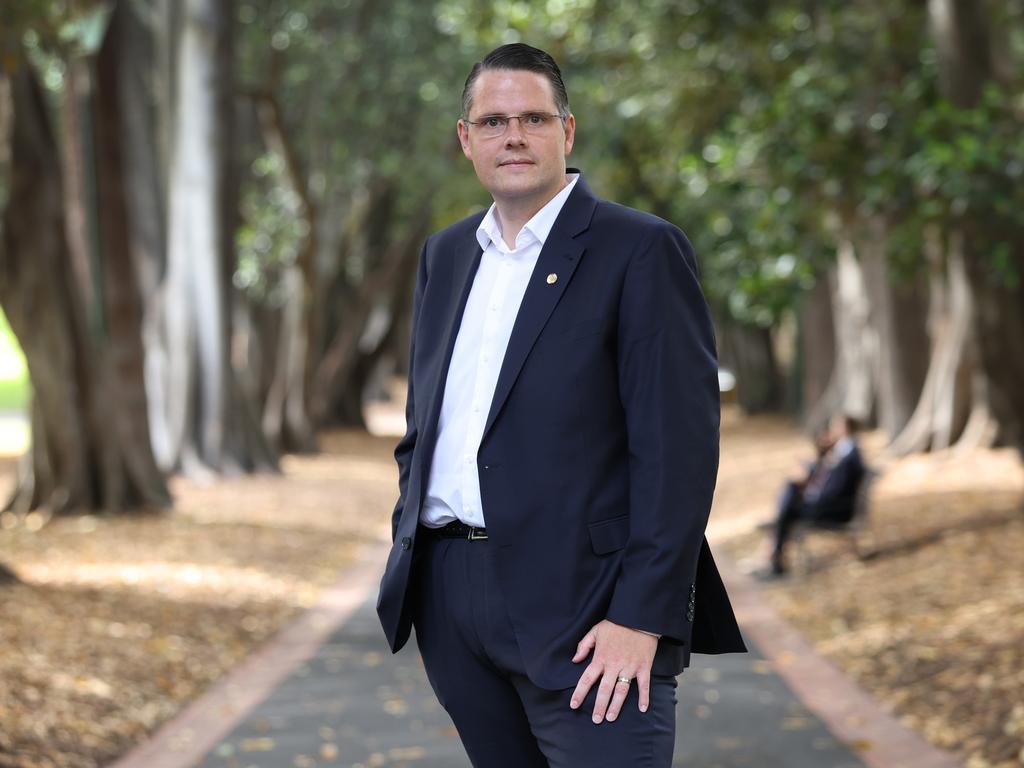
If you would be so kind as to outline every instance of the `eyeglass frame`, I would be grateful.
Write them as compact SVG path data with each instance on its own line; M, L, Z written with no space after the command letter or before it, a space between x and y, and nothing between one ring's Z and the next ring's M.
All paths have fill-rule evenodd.
M485 115L479 120L473 121L464 116L462 119L465 124L476 126L480 125L491 119L501 119L505 121L504 129L499 133L495 134L487 138L497 138L503 136L508 130L513 118L519 120L520 126L525 132L529 132L522 121L524 117L537 116L542 116L546 118L556 118L560 120L564 126L569 115L560 113L552 113L537 111L529 111L523 113L510 115L500 114L495 114ZM546 127L547 122L537 127L542 128Z

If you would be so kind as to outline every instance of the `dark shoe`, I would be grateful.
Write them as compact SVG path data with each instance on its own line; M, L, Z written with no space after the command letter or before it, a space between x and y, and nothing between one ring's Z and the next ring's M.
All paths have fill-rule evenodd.
M787 576L788 572L781 564L774 563L754 571L752 575L759 581L777 581Z
M8 568L4 564L0 563L0 585L7 584L12 584L21 583L16 573Z

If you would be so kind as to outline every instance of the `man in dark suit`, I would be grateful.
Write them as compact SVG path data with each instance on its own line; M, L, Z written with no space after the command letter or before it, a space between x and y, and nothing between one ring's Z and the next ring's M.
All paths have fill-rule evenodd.
M402 648L413 626L430 684L453 720L474 765L489 768L670 766L674 741L675 680L692 654L746 651L704 535L718 469L719 397L715 340L691 245L678 228L653 216L597 199L576 169L565 169L576 127L559 69L548 54L518 43L495 50L474 67L466 82L457 135L495 205L428 237L421 254L414 301L406 435L397 446L401 493L393 514L393 546L381 583L377 610L392 651Z
M814 524L839 524L851 521L854 512L856 494L866 470L856 439L858 424L854 418L840 413L831 420L823 440L818 440L819 456L802 480L791 480L786 483L779 501L777 514L774 524L774 541L767 576L781 576L787 571L785 549L795 524L801 520Z

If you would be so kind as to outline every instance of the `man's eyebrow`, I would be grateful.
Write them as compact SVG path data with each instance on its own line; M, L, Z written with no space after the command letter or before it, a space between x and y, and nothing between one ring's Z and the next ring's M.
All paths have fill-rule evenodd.
M536 109L528 109L516 114L530 115L533 114L551 114L542 109L538 108ZM512 113L500 112L492 112L490 113L481 114L480 119L491 117L505 117Z

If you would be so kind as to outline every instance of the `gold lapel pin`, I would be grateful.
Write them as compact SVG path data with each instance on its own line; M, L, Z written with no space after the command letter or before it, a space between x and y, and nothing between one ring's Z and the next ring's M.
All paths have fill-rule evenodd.
M554 284L557 280L557 274L555 273L550 273L547 277L547 283L550 284Z

